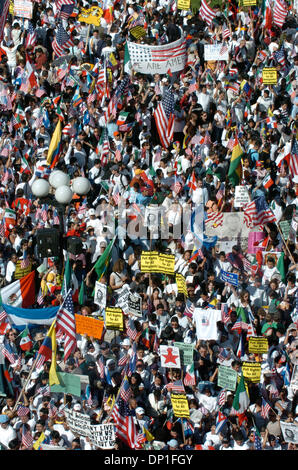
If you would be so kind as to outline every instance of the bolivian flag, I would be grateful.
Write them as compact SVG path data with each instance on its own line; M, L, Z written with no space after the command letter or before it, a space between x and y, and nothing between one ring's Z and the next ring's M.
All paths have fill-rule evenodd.
M60 153L61 149L61 132L62 134L61 125L61 120L59 119L56 126L55 130L52 136L49 148L47 158L47 162L49 166L50 164L50 168L53 168L56 164L59 158Z
M235 186L239 184L241 179L242 166L241 161L244 152L243 151L238 141L238 139L236 135L232 153L228 174L228 177L232 184Z

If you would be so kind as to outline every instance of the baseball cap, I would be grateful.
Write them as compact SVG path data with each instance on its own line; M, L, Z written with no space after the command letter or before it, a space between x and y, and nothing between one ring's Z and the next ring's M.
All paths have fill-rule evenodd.
M95 209L91 208L90 210L89 208L88 215L90 216L91 215L95 215Z
M174 439L171 439L171 440L167 442L167 445L170 447L178 447L178 441Z
M7 423L9 421L9 417L7 415L3 414L1 414L0 417L0 421L1 425L3 423Z
M108 349L109 348L109 344L105 341L101 343L100 348L100 349L104 350L102 349Z
M130 340L127 338L125 338L121 343L122 346L130 346Z
M80 411L81 409L81 405L79 404L75 404L73 408L75 411Z
M137 414L145 414L145 410L141 407L137 407L136 410L135 410Z
M297 325L296 327L295 323L293 323L289 325L288 330L289 331L293 330L297 330Z

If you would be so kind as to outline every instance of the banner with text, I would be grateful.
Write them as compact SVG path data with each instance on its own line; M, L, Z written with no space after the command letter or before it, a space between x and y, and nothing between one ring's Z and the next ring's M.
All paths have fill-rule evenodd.
M100 448L105 449L113 449L115 444L115 429L113 424L106 424L90 425L90 416L70 410L65 409L64 411L66 416L68 426L72 432L80 435L84 437L88 437L94 445Z

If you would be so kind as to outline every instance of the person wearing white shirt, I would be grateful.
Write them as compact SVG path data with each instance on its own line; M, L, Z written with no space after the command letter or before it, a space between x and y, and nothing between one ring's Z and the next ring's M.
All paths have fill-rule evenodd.
M13 428L10 423L9 417L7 415L3 414L1 415L0 416L0 443L5 449L9 449L8 444L9 446L9 442L17 437L16 431Z
M211 101L211 97L209 93L207 93L207 87L204 83L200 88L200 91L196 93L198 100L198 104L200 104L205 112L208 112L209 110L209 106Z
M197 187L196 189L192 191L191 198L193 203L196 204L202 204L206 205L209 199L208 191L206 187L205 189L203 186L203 180L199 179L197 181Z
M12 254L11 258L8 262L7 264L5 278L8 284L12 282L14 273L16 268L17 258L16 254Z

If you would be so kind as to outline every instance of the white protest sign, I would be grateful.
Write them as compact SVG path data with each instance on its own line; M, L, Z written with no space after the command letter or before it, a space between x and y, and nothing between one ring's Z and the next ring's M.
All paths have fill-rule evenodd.
M204 60L207 61L228 61L229 59L229 54L227 46L221 43L219 44L205 44L204 47Z
M130 292L130 288L128 284L124 284L122 288L117 290L117 298L115 306L121 308L124 314L127 315L129 312L128 303L128 299Z
M298 444L298 426L297 426L293 423L291 423L280 421L281 428L283 436L285 441L291 443Z
M139 294L130 292L128 298L128 309L130 314L137 317L142 317L142 298Z
M41 450L45 450L49 451L53 450L54 451L63 451L67 450L66 448L59 446L52 445L40 443L42 444L40 446Z
M98 281L96 281L95 286L94 299L94 303L101 307L101 309L104 309L106 307L107 287L106 285L101 283Z
M30 19L32 18L32 13L33 9L32 2L27 0L14 0L14 15L18 17Z
M100 448L107 449L113 449L115 444L115 429L113 424L106 424L90 425L90 416L70 410L65 409L64 411L66 415L68 425L72 432L84 437L88 437L94 445Z
M179 370L181 366L180 359L180 355L179 348L174 346L172 346L160 345L160 349L161 367L172 368L179 368Z
M250 198L249 193L246 187L244 186L236 186L235 188L234 207L242 207L246 204L250 202Z

